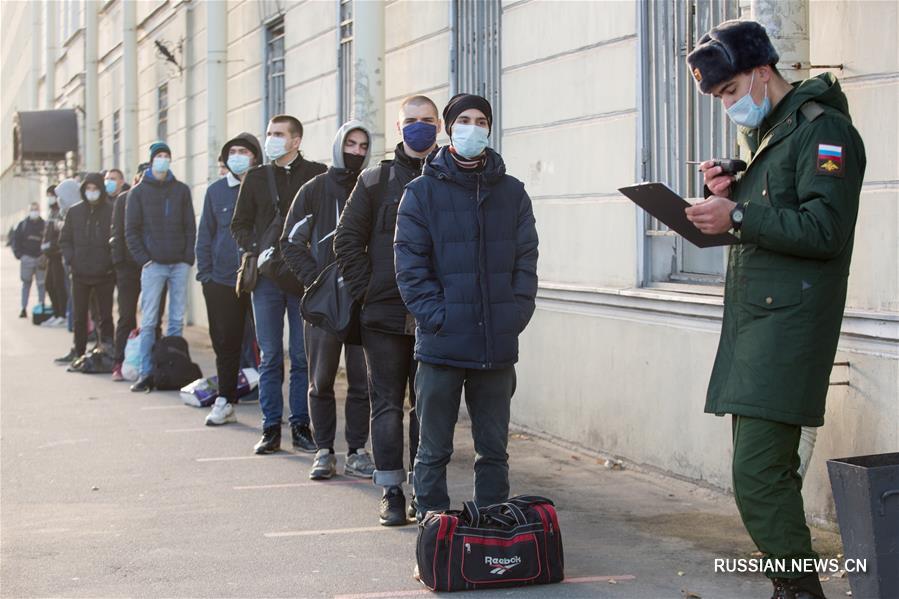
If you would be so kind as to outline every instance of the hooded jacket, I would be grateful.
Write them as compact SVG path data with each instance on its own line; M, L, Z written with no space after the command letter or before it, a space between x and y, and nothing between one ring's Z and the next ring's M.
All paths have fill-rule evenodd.
M408 184L399 206L394 245L397 283L401 296L417 322L415 358L426 363L464 368L497 369L510 366L518 360L518 337L534 313L537 288L538 239L531 202L522 182L506 174L502 157L488 147L484 169L473 173L460 171L447 146L427 158L422 175Z
M325 173L318 175L300 188L288 214L280 242L282 254L287 265L304 287L309 287L321 271L335 260L333 248L333 237L346 202L359 176L359 172L344 168L343 145L348 134L354 130L362 130L371 141L371 133L360 121L352 120L341 126L334 138L332 150L333 164ZM369 159L369 154L366 154L361 169L365 169Z
M63 216L57 202L56 208L50 210L48 216L44 229L41 247L42 253L48 257L58 259L61 255L59 244L59 238L64 221Z
M406 185L421 174L423 160L410 157L405 153L402 141L396 146L394 159L363 171L345 206L334 239L334 251L342 274L352 296L362 305L361 324L372 330L393 334L405 334L407 310L397 288L393 246L398 206ZM384 188L380 188L384 168L387 172Z
M230 227L239 192L240 181L231 171L207 187L197 235L196 251L197 265L197 280L203 283L213 282L231 287L235 287L240 258L240 250L230 231ZM237 143L250 146L258 165L261 160L262 152L258 141L252 134L242 133L227 142L222 148L221 159L227 164L228 149Z
M24 256L37 257L41 255L42 250L41 248L45 226L45 222L43 218L32 219L26 216L17 226L14 233L12 246L16 259L20 259Z
M828 73L800 82L776 106L757 129L740 129L748 168L732 188L731 199L745 204L744 219L738 234L742 243L730 247L725 293L722 333L709 387L705 411L717 414L728 413L805 426L821 426L824 421L825 402L844 309L860 192L866 165L865 147L849 116L848 104L836 78Z
M85 178L80 189L83 201L73 206L67 211L59 239L59 246L72 275L76 279L91 282L99 282L112 279L114 275L109 243L109 237L113 207L105 190L103 178L100 173L89 173ZM88 184L94 184L100 190L100 198L95 202L87 202L85 195L85 189Z
M193 263L195 258L194 249L196 233L196 223L189 187L175 178L170 169L161 181L153 176L152 170L148 169L140 183L129 191L126 202L125 235L127 247L137 264L142 266L152 261L162 264Z

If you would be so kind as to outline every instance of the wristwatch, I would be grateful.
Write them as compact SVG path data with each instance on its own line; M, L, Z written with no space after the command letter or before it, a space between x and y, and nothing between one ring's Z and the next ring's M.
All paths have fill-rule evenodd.
M745 203L737 203L730 213L730 217L733 227L734 231L740 231L744 218L745 214Z

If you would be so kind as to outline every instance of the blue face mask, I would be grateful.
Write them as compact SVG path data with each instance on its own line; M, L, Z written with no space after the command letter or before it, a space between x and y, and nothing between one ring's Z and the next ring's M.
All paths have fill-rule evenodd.
M168 172L170 165L170 158L157 156L153 159L152 166L152 172L157 173L163 174Z
M454 148L458 154L465 158L470 159L476 158L482 154L487 146L489 133L488 129L474 125L468 124L457 124L452 127L451 141Z
M249 169L251 160L249 156L241 154L231 154L227 160L227 167L236 175L241 175Z
M111 179L107 179L104 184L106 192L109 194L113 194L116 190L116 183L115 181Z
M404 141L414 152L422 152L431 148L435 144L437 133L437 127L435 125L421 121L416 121L403 127L402 132Z
M729 117L735 124L753 129L758 127L771 110L771 105L770 100L767 94L767 83L765 87L765 96L761 106L756 105L751 95L752 85L754 81L754 75L755 71L753 71L749 89L745 95L727 109L727 113Z

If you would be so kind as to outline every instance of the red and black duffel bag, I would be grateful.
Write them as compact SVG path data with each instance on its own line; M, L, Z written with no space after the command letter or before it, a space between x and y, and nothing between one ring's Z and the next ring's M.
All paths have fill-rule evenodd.
M455 591L552 583L561 582L564 577L564 560L561 535L553 502L540 496L517 496L504 503L478 509L474 502L466 502L462 511L429 512L419 526L416 554L420 581L432 591Z

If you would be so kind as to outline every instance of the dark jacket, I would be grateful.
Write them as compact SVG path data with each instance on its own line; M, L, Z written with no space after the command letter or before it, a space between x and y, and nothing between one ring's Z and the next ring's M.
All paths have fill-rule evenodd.
M355 129L361 129L372 138L367 128L360 121L351 121L341 126L333 141L333 165L326 172L312 179L299 190L287 216L280 242L282 255L290 270L304 287L308 288L323 269L335 261L333 239L341 213L360 173L344 168L342 149L346 136ZM367 155L362 169L368 159Z
M19 259L25 256L37 257L41 255L41 247L45 225L45 221L41 218L33 219L26 217L17 226L14 233L12 246L15 257Z
M148 168L141 182L130 191L126 203L126 223L125 236L128 248L137 264L142 266L151 261L162 264L193 263L195 258L194 251L196 224L190 191L187 185L176 180L171 171L167 172L165 180L154 179L152 171Z
M361 175L344 208L334 239L334 251L342 274L352 296L362 305L361 323L369 329L392 334L403 334L408 313L397 288L393 246L398 206L406 185L421 174L423 160L408 157L401 142L395 149L395 159L366 170ZM380 187L384 169L388 173L384 188Z
M82 199L87 184L92 183L100 189L100 198L94 203L90 203L86 199L72 207L67 212L59 240L59 246L72 275L75 279L97 282L114 278L113 265L110 251L109 238L113 207L103 186L103 177L98 173L90 173L85 178L81 188Z
M136 262L128 249L125 234L126 203L129 193L128 191L123 191L117 195L113 201L113 221L111 226L110 243L112 260L116 268L140 268Z
M50 258L59 258L62 254L59 246L59 238L64 220L58 207L56 210L51 210L45 225L41 247L43 254Z
M742 243L731 246L727 271L722 332L704 411L717 414L728 413L805 426L820 426L824 423L825 403L844 310L860 193L866 165L865 147L849 116L847 100L834 76L828 73L795 84L756 130L741 129L743 147L747 152L748 168L732 189L732 200L746 204L744 220L739 235Z
M236 285L236 276L240 260L240 251L230 231L234 208L237 200L240 181L230 173L207 187L197 235L196 249L197 265L197 280L203 283L213 282L232 287Z
M323 164L306 160L299 154L296 159L289 165L289 169L272 164L252 168L245 175L241 183L231 225L231 232L241 250L252 252L257 255L262 250L258 246L262 236L276 215L266 169L273 169L278 193L281 214L286 215L294 198L301 187L315 176L326 171L327 167Z
M394 245L398 287L403 300L417 322L415 356L419 361L464 368L497 369L514 364L518 358L518 337L534 313L537 281L538 238L531 203L522 182L505 174L505 166L500 155L488 148L485 168L479 173L461 172L445 146L427 158L422 176L408 184L399 207Z

